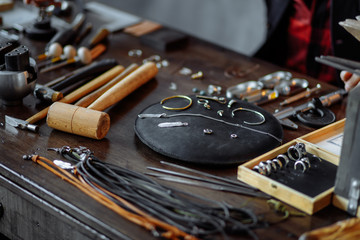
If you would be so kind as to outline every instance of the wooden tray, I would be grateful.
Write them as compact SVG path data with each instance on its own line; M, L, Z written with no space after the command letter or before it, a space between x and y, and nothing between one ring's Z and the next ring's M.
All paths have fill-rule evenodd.
M296 139L266 153L238 167L238 179L252 186L256 187L262 191L272 196L309 214L313 214L330 204L332 200L332 195L334 188L337 167L339 163L340 153L334 152L330 149L325 148L324 141L335 138L339 138L344 129L345 119L339 121L320 129ZM260 162L275 158L280 154L286 153L288 148L298 143L304 143L306 147L306 151L311 154L314 154L323 160L312 165L308 171L304 173L293 170L291 166L277 173L272 173L268 176L263 175L253 170L254 166L258 165Z

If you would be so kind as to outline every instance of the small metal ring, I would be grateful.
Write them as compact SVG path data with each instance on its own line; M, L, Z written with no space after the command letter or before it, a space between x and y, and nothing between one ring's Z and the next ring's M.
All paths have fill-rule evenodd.
M300 164L302 167L302 172L305 173L308 168L307 167L307 166L304 161L298 160L297 160L294 165L294 169L297 170L297 166Z
M305 156L307 152L306 151L306 147L304 143L297 143L295 144L295 148L296 148L301 152L302 156Z
M205 105L203 104L210 102L208 100L204 99L199 99L196 101L200 104Z
M227 107L230 108L231 108L233 104L237 103L237 101L233 99L231 99L228 103Z
M275 173L278 169L277 170L277 165L271 160L267 160L266 162L272 169L272 171L273 169Z
M211 109L210 104L209 106L209 101L205 99L199 99L197 102L202 105L207 109Z
M309 169L311 166L310 161L308 157L304 157L299 160L302 161L306 163L307 163Z
M283 167L283 163L278 159L276 158L272 160L273 163L278 165L279 169L282 169Z
M318 160L320 162L322 162L322 159L318 156L314 154L312 154L311 157Z
M233 134L230 135L231 138L234 139L238 138L238 135L233 133Z
M192 105L192 99L190 97L183 95L174 95L176 96L172 96L162 99L160 102L161 105L166 101L170 99L177 98L183 98L188 100L189 102L189 104L183 107L176 108L174 107L168 107L163 105L162 107L165 109L170 110L184 110L188 108Z
M253 170L257 172L262 175L266 175L266 174L265 170L257 165L253 167Z
M259 167L260 167L264 169L266 174L264 175L270 175L271 173L271 169L272 169L270 165L265 162L261 162L259 163Z
M301 149L299 149L294 146L290 146L287 151L288 155L289 158L294 161L300 160L302 156L302 152L299 150Z
M236 116L235 115L235 112L238 111L246 111L254 113L261 117L261 120L258 122L250 122L244 121L245 124L252 125L259 125L265 122L265 116L261 113L255 110L247 108L240 107L235 109L232 112L232 117Z
M289 158L284 154L280 154L275 158L277 159L282 163L284 167L288 167L287 166L289 162Z

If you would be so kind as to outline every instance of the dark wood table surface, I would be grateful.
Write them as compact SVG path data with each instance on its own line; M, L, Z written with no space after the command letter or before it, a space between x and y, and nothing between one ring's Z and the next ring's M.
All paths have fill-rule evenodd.
M121 217L43 168L30 161L24 161L22 156L26 154L38 154L53 159L59 157L54 153L47 151L48 148L65 146L84 146L90 148L100 159L141 173L145 172L147 166L166 168L159 161L165 161L182 164L189 167L231 179L236 180L237 166L218 168L185 163L158 154L142 143L134 133L134 124L137 114L149 105L169 96L180 94L191 95L193 87L205 91L210 84L222 86L224 94L226 88L245 81L255 80L266 74L281 70L285 70L271 64L244 56L191 37L185 48L169 52L160 52L141 44L138 38L122 32L109 35L107 51L98 59L114 58L125 67L135 62L140 64L143 59L156 54L169 61L169 66L160 69L156 77L117 104L106 110L111 118L111 128L105 139L95 140L51 129L44 121L39 122L40 129L38 133L34 133L15 128L5 124L5 115L26 119L47 106L31 95L23 99L23 104L16 106L0 105L0 173L1 183L0 200L4 209L4 213L0 220L0 231L11 239L85 239L97 239L105 236L114 239L128 238L133 239L152 239L151 233ZM285 221L267 227L259 228L254 230L260 239L296 239L304 232L333 223L347 217L344 212L332 206L329 206L312 216L292 217ZM213 200L224 201L236 207L246 206L259 216L269 220L279 218L267 205L266 200L249 197L231 193L219 192L202 188L166 182L161 182L165 185L192 192ZM241 78L229 78L224 75L225 68L234 65L244 69L252 67L259 63L259 68ZM315 130L300 124L298 131L284 129L284 143ZM70 66L49 73L39 74L37 83L45 83L75 68ZM43 52L45 43L22 38L22 43L30 48L33 57ZM195 71L203 71L205 77L201 80L194 80L177 72L183 67L187 67ZM337 121L345 117L346 100L330 108L336 113ZM271 113L279 107L279 102L285 99L281 97L274 101L261 106ZM144 52L141 58L128 57L128 51L132 49L140 49ZM306 78L312 88L318 83L316 79L292 72L295 77ZM317 96L336 90L334 86L323 84L322 90ZM246 236L230 236L231 239L250 238ZM173 82L177 85L176 91L170 88Z

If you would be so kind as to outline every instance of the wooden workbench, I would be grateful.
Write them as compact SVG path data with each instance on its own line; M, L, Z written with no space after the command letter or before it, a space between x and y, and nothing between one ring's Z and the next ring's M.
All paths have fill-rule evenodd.
M152 239L151 233L124 219L43 168L30 161L24 161L22 155L35 153L53 159L59 156L46 150L51 147L72 146L84 146L89 148L102 160L140 172L145 172L147 166L166 168L159 161L165 161L183 164L178 161L161 155L153 151L141 142L134 133L134 122L138 113L149 105L169 96L180 94L191 95L193 87L205 91L210 84L222 86L224 94L227 87L250 80L255 80L262 76L282 69L276 66L232 52L197 39L191 38L184 49L168 52L159 52L140 43L139 38L120 32L109 36L107 51L99 59L115 58L125 67L135 62L140 64L143 59L156 54L169 61L169 67L161 68L155 78L106 111L111 116L111 129L104 140L95 140L62 132L49 128L44 121L39 122L39 134L17 129L5 124L5 114L24 120L47 106L32 96L25 97L22 105L12 107L0 105L0 202L4 211L0 218L0 232L11 239ZM345 213L334 207L330 206L312 216L294 217L277 224L254 230L260 239L296 239L304 232L333 223L347 217ZM220 192L173 183L163 182L163 184L190 192L195 192L207 198L226 202L236 207L246 206L265 219L277 218L267 205L266 200L253 198L231 193ZM189 167L236 180L237 166L217 168L192 164L184 164ZM259 68L242 78L226 78L224 72L227 67L235 65L245 69L252 67L259 63ZM299 130L284 130L284 143L315 130L300 124ZM40 54L43 50L45 43L32 41L23 37L22 43L30 47L32 57ZM38 76L38 83L45 83L73 69L70 67ZM177 72L183 67L191 68L194 72L203 71L205 77L201 80L194 80ZM338 120L345 117L346 100L332 108ZM261 106L272 113L284 98L279 99ZM144 52L141 58L128 57L128 51L132 49L140 49ZM292 72L295 77L307 78L312 88L317 83L315 79ZM321 95L337 89L332 86L323 84ZM176 90L170 89L172 83L176 83ZM238 240L240 236L230 236Z

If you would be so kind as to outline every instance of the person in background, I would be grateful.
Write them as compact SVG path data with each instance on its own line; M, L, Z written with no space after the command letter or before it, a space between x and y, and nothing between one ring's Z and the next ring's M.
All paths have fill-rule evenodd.
M344 71L340 74L334 68L315 62L315 57L322 55L329 55L360 61L360 43L349 33L337 23L348 18L354 18L360 14L360 1L348 0L265 0L267 6L268 28L266 41L254 56L256 57L278 65L313 77L321 81L329 83L349 90L358 84L360 77Z

